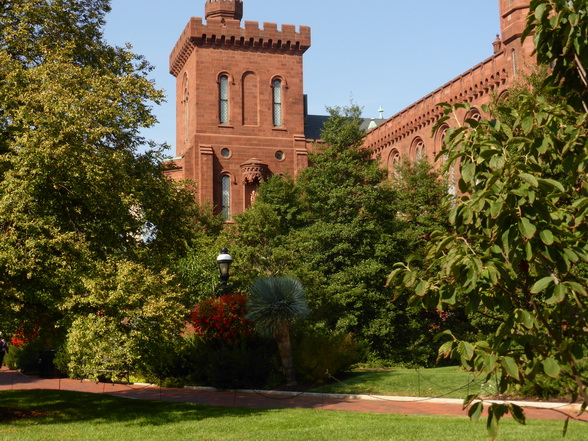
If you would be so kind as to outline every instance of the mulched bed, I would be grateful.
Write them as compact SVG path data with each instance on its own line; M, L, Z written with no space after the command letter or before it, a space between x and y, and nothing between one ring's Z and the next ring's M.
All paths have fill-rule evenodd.
M4 407L0 407L0 422L8 422L25 419L40 417L48 415L48 412L44 411L30 410L24 410Z

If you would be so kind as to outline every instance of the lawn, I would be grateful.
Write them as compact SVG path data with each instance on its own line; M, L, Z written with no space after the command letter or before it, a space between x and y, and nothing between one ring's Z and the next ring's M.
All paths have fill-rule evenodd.
M329 393L364 394L401 396L464 398L468 395L480 391L484 396L493 395L496 389L490 384L481 384L480 378L474 378L473 374L464 371L457 367L440 367L442 368L420 369L361 370L356 370L342 380L315 389L312 391Z
M428 439L438 441L461 440L476 441L489 440L483 422L472 424L464 417L439 417L372 414L313 410L272 410L210 407L200 405L152 401L132 400L114 397L62 391L38 391L0 391L0 440L5 441L136 441L230 440L275 441L335 440L369 441L373 440L418 441ZM521 426L506 418L501 423L499 441L535 441L560 440L563 425L561 421L530 420L528 426ZM565 441L586 441L586 424L571 422ZM15 413L14 409L20 409L20 418L12 419L6 417Z

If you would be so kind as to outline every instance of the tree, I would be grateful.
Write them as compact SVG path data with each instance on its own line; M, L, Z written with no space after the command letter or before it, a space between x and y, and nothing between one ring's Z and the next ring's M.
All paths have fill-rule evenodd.
M314 324L338 333L351 334L366 344L368 357L372 360L405 361L408 353L419 351L415 341L425 341L430 333L428 329L409 336L405 326L407 319L420 329L426 328L431 318L439 321L439 315L433 314L426 320L408 319L399 301L396 305L389 300L397 294L384 286L390 263L424 243L432 225L439 221L439 206L443 185L424 162L413 170L407 166L407 180L424 179L418 186L419 198L407 185L393 185L386 172L363 145L364 133L361 128L360 108L353 106L329 109L331 116L325 125L322 135L323 140L310 155L311 166L301 172L295 181L288 177L274 177L260 186L259 195L251 208L237 217L233 230L228 233L235 262L246 262L245 266L235 270L241 284L263 275L289 274L303 280ZM398 208L406 212L397 217ZM417 211L424 209L422 204L427 204L424 214Z
M441 347L440 354L460 359L464 367L490 377L496 374L500 380L500 394L534 380L540 375L567 378L566 384L573 399L581 398L584 410L588 404L585 358L588 353L588 299L586 272L588 257L588 184L586 180L586 162L588 158L588 118L583 101L585 90L576 88L580 82L581 64L585 59L587 26L585 1L560 2L536 0L531 2L527 34L533 31L539 62L557 61L543 89L517 91L516 98L497 105L491 120L473 121L450 132L441 155L447 155L445 169L459 164L461 175L459 182L460 197L448 215L452 230L435 234L427 247L425 274L417 273L414 259L397 265L390 278L391 282L411 287L427 306L450 307L461 299L469 311L479 311L504 319L495 333L483 341L468 342L453 338ZM493 404L489 410L488 428L492 437L496 436L498 419L508 411L519 421L524 421L523 410L512 404ZM470 409L470 415L477 419L482 411L482 402L476 402ZM472 395L465 403L469 406L477 397ZM448 104L446 119L454 110Z
M261 184L255 202L248 210L236 216L234 226L227 229L223 238L224 243L230 244L230 248L235 257L233 282L242 286L250 286L253 281L261 275L274 276L281 274L291 258L287 250L283 247L285 239L294 229L301 228L304 224L302 220L303 210L300 189L292 178L288 176L273 175L268 181Z
M262 277L256 280L251 287L249 300L247 304L247 319L251 320L260 333L271 336L276 340L282 363L282 368L288 386L296 385L296 377L290 335L294 321L304 317L308 314L308 310L303 287L300 281L294 278L285 276L278 277Z
M164 323L170 307L152 301L154 295L169 300L179 312L185 303L174 287L175 281L166 274L166 269L185 253L196 228L192 222L204 218L194 204L191 192L181 189L162 175L161 154L154 150L144 154L138 154L138 148L146 144L155 147L140 135L140 130L156 123L150 107L162 101L162 95L148 78L151 66L129 48L111 47L101 37L105 14L109 11L109 0L25 0L18 2L4 2L0 7L0 187L0 287L3 297L0 314L14 330L24 323L36 323L37 317L44 316L46 326L58 329L61 334L55 344L64 339L79 317L93 314L120 330L122 325L112 295L125 277L133 285L129 265L148 280L159 280L161 293L142 287L136 289L153 308L148 315L152 321L158 313ZM175 332L179 321L172 321L175 325L163 328L162 332ZM155 334L146 334L151 341L161 337ZM139 302L133 302L128 308L139 308ZM135 345L139 351L147 345Z
M395 235L398 227L395 204L395 194L387 178L387 173L363 146L363 132L361 128L361 111L355 104L349 107L328 109L331 115L325 124L321 137L323 141L309 157L311 165L298 176L297 183L301 192L304 226L292 230L284 240L284 246L289 252L287 271L304 281L314 320L325 323L330 329L353 334L366 343L371 358L386 358L387 346L392 338L389 316L391 295L384 287L388 263L398 258L402 253Z
M399 218L401 225L398 232L403 238L409 249L415 252L423 247L430 239L431 232L441 229L445 229L449 227L447 219L449 208L446 198L447 192L447 180L442 178L437 170L425 158L415 162L405 159L395 170L392 185L396 193L395 205L400 214Z
M551 67L551 74L547 79L546 84L553 86L562 85L565 90L566 99L577 106L581 106L584 112L588 112L588 46L586 38L588 27L588 13L586 0L559 1L531 0L531 13L528 18L527 25L523 38L529 37L532 33L538 64Z

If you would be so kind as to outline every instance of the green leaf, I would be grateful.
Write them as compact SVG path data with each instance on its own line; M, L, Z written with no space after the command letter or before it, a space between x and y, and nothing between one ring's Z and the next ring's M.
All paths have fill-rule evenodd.
M433 338L433 342L437 342L441 337L446 336L446 335L451 337L454 341L455 339L455 338L453 334L450 330L447 329L443 331L436 334Z
M560 182L552 179L549 179L537 178L540 187L551 189L555 189L558 190L562 192L566 192L563 186Z
M530 239L534 236L536 232L536 228L534 224L527 218L524 217L519 220L518 227L520 232L525 238Z
M438 354L443 356L444 358L448 358L453 348L453 341L449 341L447 342L446 342L442 345L441 346L438 351Z
M539 3L536 8L535 11L535 17L537 21L537 22L541 22L542 19L546 8L548 6L544 3Z
M558 363L553 357L550 357L542 361L543 368L545 373L549 376L553 378L556 378L559 374L561 370L561 369Z
M578 26L579 21L580 19L580 15L576 13L571 13L568 18L569 21L571 25L575 27Z
M472 404L472 402L478 398L478 394L470 394L469 396L468 394L464 400L462 409L463 408L465 410L467 408Z
M553 233L549 230L542 230L540 233L540 237L542 241L545 245L552 245L554 242L554 238Z
M483 372L488 374L494 371L496 367L497 357L493 355L486 355L483 357L484 365Z
M568 287L562 284L559 284L554 287L553 294L553 298L555 302L555 303L559 303L563 301L565 298L568 291Z
M524 118L521 123L521 128L522 128L525 135L527 135L533 130L534 126L534 118L531 116L527 116L529 117Z
M408 270L405 274L403 278L403 282L404 286L409 288L413 286L416 280L417 276L417 275L416 271L414 271Z
M474 352L474 347L471 343L463 341L459 343L458 348L458 352L463 358L467 360L471 360L473 358Z
M579 259L578 255L572 250L568 248L564 248L564 253L569 260L573 262L577 262Z
M506 356L502 360L501 366L502 364L502 366L508 374L509 375L513 378L517 380L520 378L519 371L519 369L515 360L511 357Z
M536 282L531 289L530 293L535 294L539 293L542 291L554 282L554 281L553 277L549 276L541 279Z
M496 219L500 214L504 205L504 201L501 199L499 199L495 201L490 205L490 214L493 219Z
M470 162L466 164L461 168L461 175L463 180L467 183L471 182L474 178L476 170L476 166L474 162Z
M518 321L522 323L524 327L528 329L532 329L534 322L533 316L527 311L525 310L517 310L515 314L516 317Z
M573 290L574 291L583 295L584 296L588 295L588 293L583 285L577 282L569 281L571 282L565 282L567 286Z
M479 401L478 401L471 406L468 411L468 415L472 423L476 423L478 422L483 411L483 403Z
M487 429L489 436L493 440L497 437L498 433L498 426L500 418L505 414L508 410L507 406L503 404L499 404L493 403L488 410Z
M518 175L520 179L526 182L533 187L537 188L539 184L537 178L534 176L526 173L522 173Z
M526 425L526 419L525 414L523 408L519 406L512 403L508 403L508 406L510 413L515 421L519 423L519 424Z
M504 168L505 162L504 157L500 155L496 155L491 158L489 165L491 169L495 171L500 170Z
M427 286L428 285L426 281L422 280L420 280L417 284L416 288L415 289L415 294L420 297L421 297L425 294Z

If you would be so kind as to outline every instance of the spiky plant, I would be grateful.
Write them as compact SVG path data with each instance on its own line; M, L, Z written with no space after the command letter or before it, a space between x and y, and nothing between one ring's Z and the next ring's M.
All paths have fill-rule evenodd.
M290 338L290 331L295 320L305 317L309 312L302 283L297 278L286 276L278 277L261 277L255 280L250 290L250 295L247 307L247 318L254 323L258 332L272 337L276 340L282 363L282 368L288 386L296 385L294 362Z

